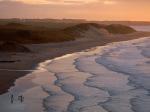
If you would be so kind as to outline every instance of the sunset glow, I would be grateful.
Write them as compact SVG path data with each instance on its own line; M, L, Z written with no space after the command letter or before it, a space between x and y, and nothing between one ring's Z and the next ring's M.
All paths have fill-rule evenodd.
M150 0L8 0L0 0L0 18L59 18L57 19L66 18L76 18L80 19L97 20L124 20L143 21L150 21L150 14L149 16L150 8Z

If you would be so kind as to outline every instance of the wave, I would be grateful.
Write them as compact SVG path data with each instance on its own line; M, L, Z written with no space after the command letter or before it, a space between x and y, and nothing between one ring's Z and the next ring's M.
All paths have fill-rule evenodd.
M144 55L144 54L148 54L150 52L148 49L150 38L145 38L145 39L132 42L120 43L118 43L117 48L115 44L115 46L111 46L111 48L106 50L103 56L97 58L96 61L97 63L102 65L109 69L109 70L123 74L129 76L128 80L129 80L131 86L135 88L134 89L127 91L122 94L121 93L122 97L119 96L119 99L125 96L126 94L129 95L130 105L131 107L132 105L132 111L141 112L149 112L150 110L149 106L148 106L150 103L149 91L150 87L150 82L149 84L150 76L149 63L146 62L149 61L149 57ZM114 110L114 112L118 112L120 111ZM107 108L110 108L108 103ZM121 100L120 103L122 103ZM115 103L113 102L112 102L113 104Z

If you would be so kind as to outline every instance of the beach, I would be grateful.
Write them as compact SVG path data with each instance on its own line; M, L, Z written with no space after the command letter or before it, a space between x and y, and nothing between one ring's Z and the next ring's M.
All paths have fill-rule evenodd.
M133 110L140 112L150 112L149 103L149 72L149 37L147 37L150 33L139 32L133 33L135 34L120 35L108 37L105 41L98 39L82 39L74 41L54 44L26 45L34 52L30 53L22 53L7 54L8 57L3 57L6 59L16 60L20 60L13 63L1 63L1 73L5 76L13 76L8 79L2 78L1 85L3 85L1 89L0 102L1 107L0 111L7 112L89 112L93 111L98 112L110 112L108 111L117 112L133 112ZM22 101L18 100L18 96L23 96L24 100ZM13 95L13 103L11 100L11 95ZM145 34L145 38L143 37ZM121 41L123 42L116 42Z
M150 112L150 13L150 0L0 0L0 112Z
M89 49L85 51L72 53L40 63L36 69L31 73L21 78L17 79L14 86L10 88L8 92L0 96L0 103L1 107L0 110L6 112L71 112L110 112L108 111L117 112L135 112L149 112L150 110L149 106L150 102L149 97L149 72L149 45L150 37L144 37L146 38L136 39L128 41L111 43L105 46L99 46ZM20 94L24 96L24 101L20 102L17 98ZM10 96L12 93L14 96L14 101L12 104L10 101Z

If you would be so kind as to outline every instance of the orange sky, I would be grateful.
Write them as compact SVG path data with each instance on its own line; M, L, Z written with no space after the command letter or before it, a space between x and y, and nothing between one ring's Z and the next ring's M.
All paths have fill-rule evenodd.
M0 18L84 18L90 20L124 20L143 21L150 21L150 0L0 0Z

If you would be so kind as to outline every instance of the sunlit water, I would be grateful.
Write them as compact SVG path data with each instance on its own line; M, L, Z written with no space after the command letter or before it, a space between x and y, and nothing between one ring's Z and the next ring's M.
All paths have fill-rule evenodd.
M65 55L65 56L46 61L40 64L36 70L24 77L17 79L14 87L10 88L9 92L0 96L0 112L150 112L150 90L150 37L145 37L147 38L138 39L130 41L113 43L109 44L105 46L97 47L81 52ZM23 95L24 99L22 103L18 100L17 96ZM10 101L10 96L12 93L14 96L14 100L12 104Z

